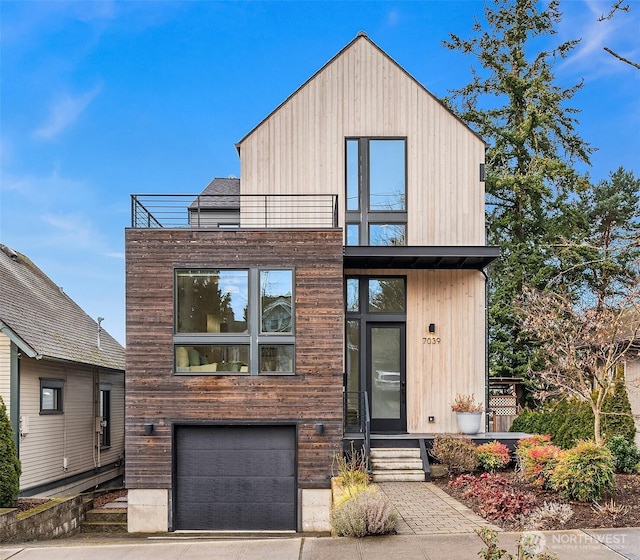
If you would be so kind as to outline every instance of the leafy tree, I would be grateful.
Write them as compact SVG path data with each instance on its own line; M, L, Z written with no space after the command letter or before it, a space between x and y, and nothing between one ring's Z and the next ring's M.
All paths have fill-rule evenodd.
M475 37L466 40L452 34L444 46L474 56L482 69L472 68L472 82L454 93L449 101L459 116L488 142L486 187L489 224L489 243L502 246L503 258L493 267L490 288L490 315L491 375L524 375L534 357L531 343L522 335L514 304L521 295L525 284L543 287L556 272L553 261L549 259L547 247L567 228L564 209L570 199L587 184L571 166L577 161L588 162L592 149L575 132L577 110L564 106L581 87L581 83L565 88L555 84L553 67L558 58L565 58L579 41L567 41L550 50L536 50L539 37L555 34L555 26L561 19L558 1L552 0L542 10L534 0L493 0L484 10L486 29L478 21L474 26Z
M19 491L19 480L21 472L21 465L19 461L12 428L3 399L0 396L0 508L14 507Z

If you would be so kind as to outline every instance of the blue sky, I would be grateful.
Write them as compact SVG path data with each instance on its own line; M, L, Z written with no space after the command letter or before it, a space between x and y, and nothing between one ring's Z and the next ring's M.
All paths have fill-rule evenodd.
M444 49L440 43L451 32L470 38L474 15L481 18L483 4L478 1L290 2L20 1L0 0L0 242L26 254L92 317L105 316L104 327L121 342L125 343L124 230L130 222L130 193L198 193L213 178L241 175L234 144L362 30L395 60L438 97L469 82L472 59ZM561 3L564 18L557 35L545 41L546 46L581 37L581 45L555 69L558 83L569 86L584 78L584 86L570 105L580 109L578 133L599 150L592 158L591 177L599 181L620 165L640 175L640 72L603 52L604 45L633 60L640 61L640 1L630 0L631 10L603 23L596 20L609 9L608 0L566 0Z

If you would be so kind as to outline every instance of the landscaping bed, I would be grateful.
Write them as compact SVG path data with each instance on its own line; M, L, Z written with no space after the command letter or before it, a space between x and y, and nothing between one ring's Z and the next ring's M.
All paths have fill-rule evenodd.
M503 471L496 474L507 479L508 485L504 490L532 498L533 507L541 507L546 501L570 505L574 514L564 523L559 522L560 516L552 517L545 520L545 530L607 528L622 527L640 527L640 474L625 474L619 473L615 475L615 488L613 492L605 494L599 502L600 510L591 502L581 502L564 499L556 492L531 485L522 481L514 471ZM445 476L433 479L433 483L448 494L457 499L485 518L486 500L471 496L464 498L464 489L452 487L449 483L457 477ZM506 530L520 529L522 519L516 520L491 516L490 522ZM480 472L472 476L481 477Z

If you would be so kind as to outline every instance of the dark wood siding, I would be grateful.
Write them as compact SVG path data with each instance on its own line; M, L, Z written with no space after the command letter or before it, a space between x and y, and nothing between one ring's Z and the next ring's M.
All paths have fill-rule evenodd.
M128 488L170 488L172 479L172 424L177 423L206 422L227 423L256 423L293 422L298 425L298 486L304 488L327 487L333 454L341 447L342 425L343 326L342 233L338 230L309 231L305 230L217 230L213 231L130 229L126 231L126 310L127 332L126 397L126 474ZM295 267L296 374L292 376L175 376L173 369L173 349L174 269L183 267L224 268L226 267ZM144 436L144 423L154 423L154 435ZM324 435L315 435L315 422L324 423Z

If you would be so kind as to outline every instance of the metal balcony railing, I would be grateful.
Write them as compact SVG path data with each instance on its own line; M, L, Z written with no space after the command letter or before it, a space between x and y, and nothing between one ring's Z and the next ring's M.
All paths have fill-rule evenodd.
M133 194L131 198L131 228L313 228L335 228L338 224L338 202L337 195L288 194L256 195L208 195L156 194Z

